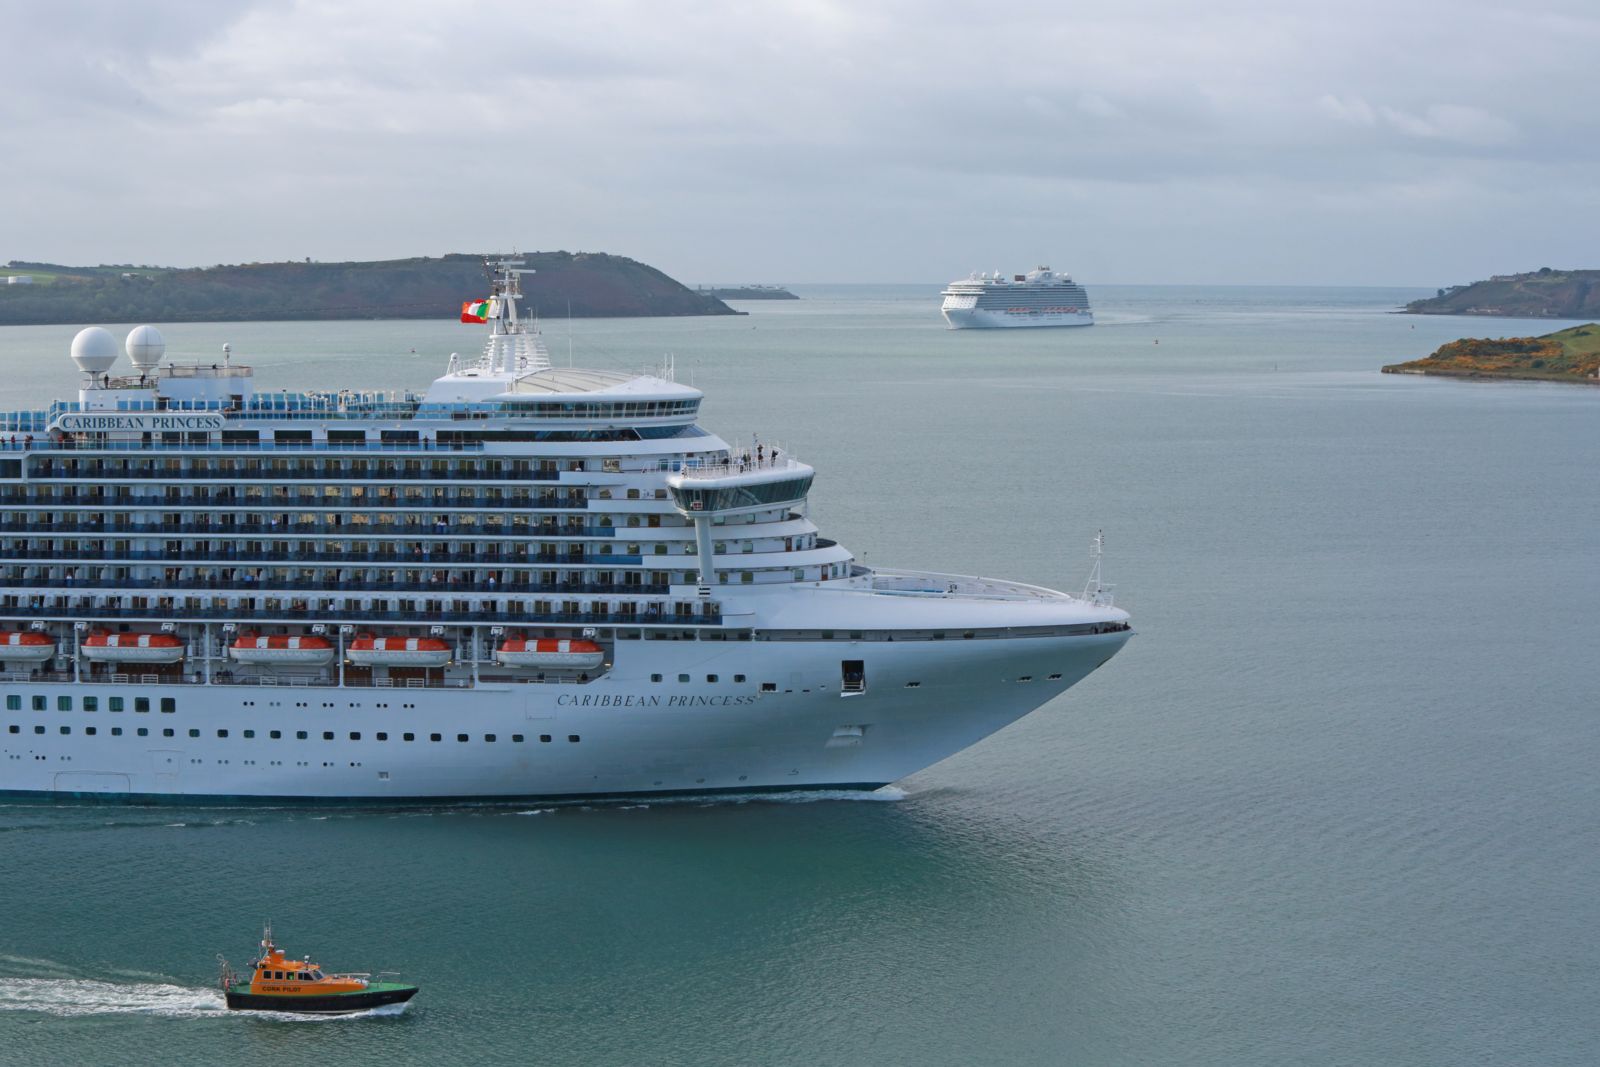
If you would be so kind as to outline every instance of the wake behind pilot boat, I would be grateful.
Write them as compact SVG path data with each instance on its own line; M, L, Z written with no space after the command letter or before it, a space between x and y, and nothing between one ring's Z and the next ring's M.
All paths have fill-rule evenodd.
M407 1002L418 993L418 987L396 982L375 980L368 972L327 974L314 961L290 959L274 944L270 922L264 929L259 953L248 976L237 976L224 958L218 957L221 968L221 985L228 1009L325 1014L342 1014Z
M670 364L651 374L552 366L537 333L518 316L519 264L493 263L490 298L464 306L462 317L489 330L481 356L458 358L423 392L257 390L253 369L232 359L171 362L157 330L139 326L126 339L129 370L106 330L84 329L71 346L81 379L76 399L0 417L0 793L141 799L432 801L878 787L946 758L1053 699L1114 655L1130 637L1128 617L1096 579L1080 596L1005 580L868 567L811 523L806 506L817 471L768 441L733 445L696 424L703 393L676 381Z

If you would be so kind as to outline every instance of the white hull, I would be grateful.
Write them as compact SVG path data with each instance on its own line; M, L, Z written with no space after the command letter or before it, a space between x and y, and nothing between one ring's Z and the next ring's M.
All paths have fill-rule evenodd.
M1066 312L1014 312L1005 310L944 308L943 313L950 329L1070 326L1088 326L1094 323L1093 312L1086 311L1074 313Z
M1120 633L937 642L771 642L719 645L645 642L632 646L608 675L587 685L483 685L473 690L147 685L133 692L175 701L175 711L158 717L108 713L106 698L129 688L102 684L5 684L4 692L42 695L53 710L59 696L100 698L98 712L5 712L20 732L0 734L0 791L145 798L351 799L377 802L420 799L616 796L665 792L873 786L895 781L967 747L1055 697L1111 656L1130 636ZM840 658L862 658L868 663L865 692L841 694ZM309 721L290 696L333 707ZM679 672L689 672L697 684L676 684ZM736 669L749 681L731 683Z
M168 664L180 662L185 657L185 650L181 647L96 647L84 646L82 651L85 658L95 662L150 664Z
M554 652L512 652L498 651L495 658L505 666L539 668L596 669L604 665L604 654L599 652L592 653Z
M0 663L9 662L41 662L52 658L56 652L54 644L41 646L0 646Z
M281 665L304 666L322 666L333 662L335 649L290 649L286 648L250 649L230 648L228 655L237 662L245 664L276 666Z
M449 650L349 650L346 657L353 665L371 667L384 667L393 666L423 668L437 668L447 666L451 661L452 655Z

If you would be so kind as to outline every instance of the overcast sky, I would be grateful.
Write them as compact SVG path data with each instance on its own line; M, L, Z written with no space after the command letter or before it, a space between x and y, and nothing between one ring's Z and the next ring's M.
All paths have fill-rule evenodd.
M437 0L141 0L125 3L0 0L0 259L190 265L293 258L368 259L504 248L609 251L649 262L685 282L941 281L974 270L1050 264L1090 283L1446 284L1544 266L1600 266L1600 2L1347 2L897 2L806 0L441 3Z

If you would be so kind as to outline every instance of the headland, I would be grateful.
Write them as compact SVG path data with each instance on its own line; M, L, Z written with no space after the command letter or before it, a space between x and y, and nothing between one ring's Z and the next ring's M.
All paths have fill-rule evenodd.
M1427 358L1383 367L1382 372L1488 379L1555 381L1600 384L1600 324L1591 323L1536 337L1489 339L1463 339L1445 344Z
M454 317L463 300L489 292L483 255L459 254L385 261L328 263L304 261L177 268L123 265L84 267L13 261L0 274L30 281L0 285L0 325L124 322L243 321ZM543 318L714 315L739 314L717 298L691 290L655 268L618 255L559 251L518 254L533 273L523 276L524 308Z
M1439 289L1435 297L1409 302L1403 313L1422 314L1496 316L1500 317L1581 319L1600 317L1600 270L1558 270L1546 267L1534 272L1494 276L1486 280Z

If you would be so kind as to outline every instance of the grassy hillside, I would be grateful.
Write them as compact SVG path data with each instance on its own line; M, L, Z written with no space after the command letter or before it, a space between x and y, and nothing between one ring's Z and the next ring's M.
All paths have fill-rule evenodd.
M1439 290L1436 297L1410 302L1405 309L1407 313L1560 318L1570 319L1600 317L1600 270L1556 270L1545 268L1536 272L1496 277L1468 285Z
M1425 359L1382 367L1384 373L1409 373L1460 377L1595 382L1600 371L1600 324L1592 323L1537 337L1497 339L1465 339L1445 344Z
M0 285L0 325L147 321L151 322L381 318L448 318L458 314L461 302L489 294L481 255L454 254L436 258L337 263L287 262L186 269L115 266L85 268L12 261L5 273L49 277L48 284ZM536 274L523 277L524 310L549 318L578 317L734 314L721 300L695 293L654 268L623 257L594 253L543 252L519 255Z

